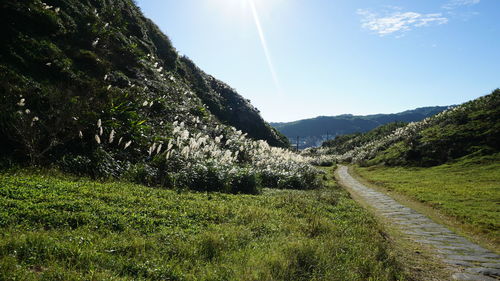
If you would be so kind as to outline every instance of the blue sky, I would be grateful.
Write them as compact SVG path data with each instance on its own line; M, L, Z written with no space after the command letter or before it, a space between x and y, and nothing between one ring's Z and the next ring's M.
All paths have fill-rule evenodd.
M353 0L136 0L143 12L150 18L169 36L179 53L187 55L203 70L227 83L255 105L267 121L290 121L322 115L390 113L423 106L458 104L483 95L500 86L500 0L401 0L395 1Z

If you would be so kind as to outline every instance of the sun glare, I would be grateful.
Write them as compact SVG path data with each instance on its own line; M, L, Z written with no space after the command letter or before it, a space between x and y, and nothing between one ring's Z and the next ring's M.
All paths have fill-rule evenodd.
M276 3L277 0L213 0L223 13L229 16L240 16L243 14L251 14L251 20L254 22L258 35L271 76L276 88L278 95L284 95L280 85L278 77L276 73L271 54L267 42L263 26L261 23L260 14L261 10L271 9L271 5Z
M213 5L226 16L232 17L235 16L240 16L241 13L245 11L247 4L247 0L211 0L210 5Z
M279 95L283 94L277 75L275 70L271 56L267 43L262 26L260 20L259 16L254 0L247 0L250 6L254 20L259 36L261 43L268 65L274 83Z

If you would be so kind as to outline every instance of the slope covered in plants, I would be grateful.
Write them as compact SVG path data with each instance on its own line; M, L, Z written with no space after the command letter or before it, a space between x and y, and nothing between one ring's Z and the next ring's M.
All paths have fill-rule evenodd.
M378 127L368 132L364 133L359 133L344 135L339 136L334 139L323 142L322 148L327 148L327 153L332 154L343 154L357 147L361 146L370 142L375 139L379 139L383 137L393 133L397 129L403 127L407 125L407 123L401 122L393 122Z
M324 148L319 151L320 154L329 154L341 161L350 161L367 165L379 164L398 165L432 166L442 164L466 156L471 156L491 155L500 151L500 90L497 89L490 94L449 109L432 117L427 118L419 122L413 122L401 127L396 124L385 127L381 127L371 132L353 137L343 136L331 142L326 143Z
M186 57L179 56L169 40L154 23L144 17L137 6L130 0L52 0L44 2L38 0L16 1L2 1L0 18L4 37L0 44L0 151L3 167L18 163L29 163L39 165L56 165L69 172L87 174L97 177L122 176L147 184L176 185L205 190L225 190L238 185L236 192L255 192L255 179L261 179L268 186L301 188L314 187L315 171L300 157L278 147L288 147L287 141L264 121L254 107L227 85L200 70Z

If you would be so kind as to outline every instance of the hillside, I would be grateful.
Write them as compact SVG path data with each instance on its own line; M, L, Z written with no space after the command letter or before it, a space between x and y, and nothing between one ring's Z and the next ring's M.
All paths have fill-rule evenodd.
M69 172L97 177L126 177L142 183L167 186L182 185L197 189L228 189L232 180L252 186L256 175L266 173L262 177L268 186L284 185L298 187L296 177L310 173L309 179L314 179L314 171L297 156L290 155L286 150L275 149L271 146L288 147L287 140L263 120L255 108L229 86L204 72L186 57L179 56L169 40L153 22L143 16L139 8L130 0L53 0L47 1L2 1L0 15L4 39L0 42L0 142L1 168L16 165L54 165ZM294 165L295 174L279 172L290 169ZM208 182L214 187L204 186Z
M364 133L357 133L345 135L338 136L333 139L323 142L321 148L327 148L327 153L332 154L341 155L350 151L358 147L366 144L370 142L375 139L379 139L393 133L396 129L401 128L407 125L409 123L401 122L393 122L380 126L368 132Z
M331 142L327 142L325 148L321 149L320 154L330 154L342 161L350 161L367 165L381 164L394 165L432 166L442 164L463 157L469 157L495 154L500 151L500 90L497 89L490 94L452 108L426 119L403 126L396 124L376 129L371 132L363 134L338 138Z
M283 134L288 137L291 143L296 143L296 136L300 136L300 147L305 148L315 146L320 146L323 141L333 138L336 136L349 134L366 132L385 124L393 122L415 122L443 111L448 107L435 106L437 107L424 107L393 114L379 114L363 116L347 115L342 115L330 117L322 116L311 119L306 119L292 122L282 123L271 123L271 125Z
M35 0L28 1L7 1L2 4L2 23L4 35L0 60L2 79L2 88L11 95L35 91L41 93L52 91L68 100L83 93L88 100L96 99L92 105L107 102L98 94L115 94L126 91L135 96L130 99L142 97L160 103L161 98L171 100L162 113L158 108L155 113L166 117L191 111L191 115L203 115L201 106L206 109L220 121L245 132L254 139L262 139L275 146L287 146L279 137L264 121L254 107L226 84L205 73L186 57L179 56L168 38L162 34L156 25L142 15L138 7L128 0L100 1L89 1L52 0L45 3ZM194 95L190 103L186 90ZM174 108L182 105L186 108ZM86 104L76 104L81 107ZM29 100L30 105L35 101Z

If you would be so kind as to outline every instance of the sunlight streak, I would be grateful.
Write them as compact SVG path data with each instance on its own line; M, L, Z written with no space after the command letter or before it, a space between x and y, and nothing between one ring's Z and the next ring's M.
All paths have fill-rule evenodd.
M265 54L268 65L270 71L277 90L279 95L283 97L283 92L276 73L267 44L262 27L260 21L260 20L255 4L253 0L248 0L248 2L251 8L252 13L258 33L260 38L261 44Z

